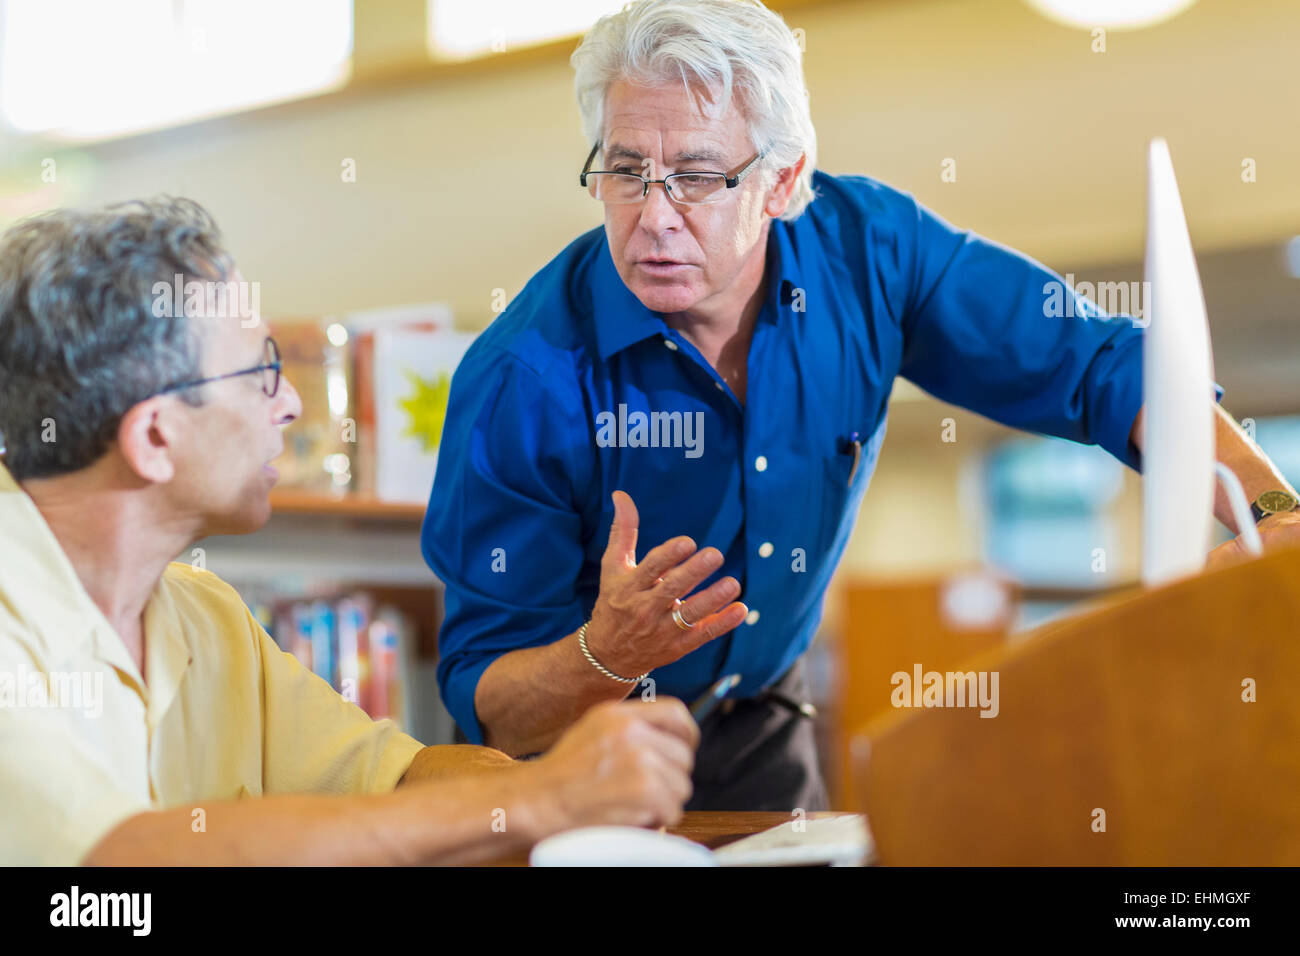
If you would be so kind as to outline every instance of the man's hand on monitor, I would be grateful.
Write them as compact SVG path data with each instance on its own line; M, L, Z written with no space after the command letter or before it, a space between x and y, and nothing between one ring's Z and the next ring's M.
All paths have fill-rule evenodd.
M1269 515L1261 520L1257 526L1265 553L1287 548L1300 546L1300 510ZM1210 569L1248 559L1253 556L1246 550L1238 536L1212 549L1207 556L1206 567Z

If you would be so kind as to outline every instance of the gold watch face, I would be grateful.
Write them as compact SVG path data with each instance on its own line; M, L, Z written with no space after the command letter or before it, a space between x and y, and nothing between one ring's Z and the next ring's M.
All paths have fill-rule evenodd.
M1256 505L1263 513L1275 513L1289 511L1296 507L1297 502L1295 498L1287 492L1279 490L1273 490L1262 493L1256 500Z

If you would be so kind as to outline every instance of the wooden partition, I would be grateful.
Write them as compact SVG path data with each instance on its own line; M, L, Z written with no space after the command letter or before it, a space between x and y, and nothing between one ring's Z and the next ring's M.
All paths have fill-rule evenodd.
M856 774L882 862L892 864L1298 865L1300 855L1300 549L1290 549L1147 591L1130 592L1076 618L1045 626L1022 643L986 651L962 667L999 674L999 706L996 718L982 718L976 708L895 709L866 728L854 752Z
M936 577L900 580L861 579L850 582L844 589L844 623L835 648L834 752L838 753L838 771L830 776L838 782L832 805L837 809L864 811L852 753L853 733L880 716L892 712L893 675L900 672L912 675L917 664L926 669L950 670L983 651L1002 645L1014 619L1019 594L1013 582L985 571L971 570Z

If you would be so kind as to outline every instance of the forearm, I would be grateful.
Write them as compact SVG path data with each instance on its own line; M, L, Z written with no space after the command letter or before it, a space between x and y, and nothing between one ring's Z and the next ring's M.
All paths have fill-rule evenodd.
M408 785L391 794L370 796L276 795L252 800L212 802L138 814L115 827L83 861L86 865L371 865L464 864L514 854L565 825L547 787L527 765L518 765L510 772L476 775L462 780ZM203 830L194 832L197 808L203 808Z
M1275 465L1249 437L1228 412L1215 402L1214 406L1215 424L1216 460L1226 465L1239 478L1248 501L1253 501L1262 492L1272 489L1295 491ZM1216 482L1214 513L1217 519L1236 535L1240 532L1225 491L1221 483ZM1144 410L1140 410L1133 426L1130 438L1139 450L1144 450Z
M1216 459L1227 466L1239 479L1248 501L1253 502L1261 493L1273 489L1285 490L1295 494L1295 490L1287 481L1277 467L1249 437L1231 415L1216 405ZM1216 486L1215 516L1235 534L1241 533L1221 482Z
M510 652L501 656L484 671L476 688L475 707L487 744L515 756L544 751L570 726L591 707L600 702L622 699L639 687L615 681L599 673L582 654L576 632L549 645Z

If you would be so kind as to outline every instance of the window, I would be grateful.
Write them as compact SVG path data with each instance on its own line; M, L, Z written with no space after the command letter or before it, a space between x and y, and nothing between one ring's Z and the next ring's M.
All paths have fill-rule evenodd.
M1133 539L1132 528L1127 535L1114 518L1112 506L1123 486L1124 466L1099 448L1056 439L1035 437L1006 442L987 454L979 471L987 518L983 542L985 559L1020 581L1028 592L1017 628L1033 627L1069 609L1082 591L1128 583L1117 571L1120 542ZM1292 485L1300 487L1300 415L1246 419L1247 429ZM1216 524L1220 541L1230 534ZM1034 596L1043 592L1060 591L1056 597Z
M135 0L129 3L106 3L101 0L9 0L0 4L0 115L6 125L19 131L72 140L93 140L142 131L337 88L348 79L352 46L352 5L350 0Z
M429 0L427 20L427 37L430 54L438 59L466 59L533 45L583 33L602 16L616 12L626 4L625 0L451 0Z
M988 518L985 541L986 558L1030 587L1080 589L1103 587L1117 582L1113 568L1120 536L1109 517L1110 506L1122 489L1124 466L1100 448L1047 437L1009 441L987 455L984 479Z
M1254 425L1254 440L1277 466L1284 476L1293 486L1300 488L1300 415L1259 418Z

